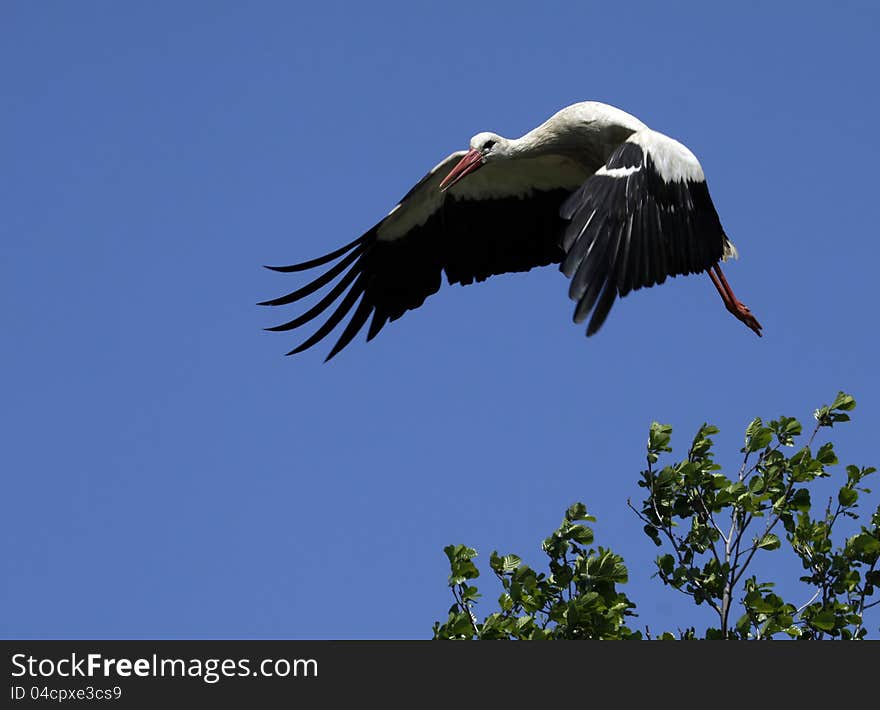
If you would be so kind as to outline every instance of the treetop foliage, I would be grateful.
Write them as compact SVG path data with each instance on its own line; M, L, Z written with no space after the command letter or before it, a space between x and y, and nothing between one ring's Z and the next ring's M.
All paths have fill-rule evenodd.
M746 428L738 471L728 476L714 459L715 426L703 424L695 435L684 459L660 466L671 449L672 426L654 422L649 428L646 463L637 484L645 491L641 505L628 504L643 525L644 532L660 549L655 576L665 585L712 609L718 623L698 634L695 628L662 632L657 638L758 639L865 639L865 612L880 602L871 600L880 582L880 504L856 533L839 541L841 520L859 521L859 501L871 491L863 484L876 468L848 465L836 496L822 509L815 508L810 490L840 462L830 441L812 449L819 430L847 421L857 402L841 391L832 403L814 411L815 425L806 437L798 419L783 416L768 422L756 417ZM497 609L480 621L473 610L481 595L473 581L479 577L475 550L460 544L445 547L451 570L448 583L455 599L445 622L434 623L435 639L652 639L651 632L633 628L636 606L618 587L629 580L623 558L606 548L593 546L594 532L586 523L595 521L582 502L569 506L559 527L542 542L548 571L536 572L516 555L492 553L488 564L503 588ZM807 593L797 604L774 593L774 584L747 574L756 556L785 550L800 561Z

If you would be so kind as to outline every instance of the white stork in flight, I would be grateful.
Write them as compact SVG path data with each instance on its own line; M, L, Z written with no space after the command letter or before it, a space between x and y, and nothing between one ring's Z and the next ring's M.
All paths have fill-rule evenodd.
M415 309L440 288L442 271L450 283L466 285L499 274L524 271L555 263L570 280L569 297L576 302L573 321L580 323L590 316L586 334L593 335L602 326L617 296L665 282L666 277L707 271L727 309L760 337L762 327L747 307L736 298L719 265L737 252L721 226L699 162L686 146L651 129L629 113L599 102L580 102L567 107L518 139L508 139L486 131L471 138L469 150L452 153L423 177L381 221L357 239L324 256L291 266L267 267L280 272L302 272L339 261L301 288L259 305L282 306L299 300L340 279L315 305L291 321L267 330L286 331L301 327L334 306L323 325L289 354L298 353L318 343L351 313L347 323L327 357L327 361L346 346L371 317L366 340L374 338L387 322Z

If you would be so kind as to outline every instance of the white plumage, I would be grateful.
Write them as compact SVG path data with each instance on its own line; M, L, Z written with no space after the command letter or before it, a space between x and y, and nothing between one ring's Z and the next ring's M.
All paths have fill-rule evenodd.
M604 322L615 299L636 289L661 283L669 276L707 271L729 311L760 336L762 327L748 309L736 299L718 263L737 253L721 227L698 160L685 145L651 129L630 114L599 102L582 102L564 108L517 140L482 131L471 139L469 150L451 153L414 186L384 219L356 240L327 255L287 267L268 267L280 272L301 272L339 261L304 287L260 305L287 305L329 286L323 298L299 317L268 330L283 331L298 328L334 307L326 321L289 355L307 349L322 339L352 313L327 360L343 349L371 318L366 340L372 339L387 322L417 307L440 287L441 272L450 282L464 285L496 275L556 263L570 280L569 295L576 303L574 318L577 323L591 316L586 335L594 334Z

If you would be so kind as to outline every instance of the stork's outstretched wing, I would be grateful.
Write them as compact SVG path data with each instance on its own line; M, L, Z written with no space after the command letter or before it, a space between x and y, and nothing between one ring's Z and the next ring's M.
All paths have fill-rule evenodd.
M449 282L466 285L498 274L523 271L561 261L563 254L558 240L564 226L558 210L565 199L587 176L577 163L553 156L488 165L443 193L438 185L465 153L452 153L414 186L388 216L356 240L322 257L291 266L270 268L285 273L307 271L336 262L316 278L290 294L260 304L275 306L290 304L336 282L314 306L292 320L268 330L283 331L298 328L329 311L329 316L311 336L287 354L298 353L318 343L347 317L347 324L327 357L328 361L347 345L371 318L366 340L373 339L386 323L419 306L441 286L441 272L445 272Z
M562 245L566 254L560 270L571 279L569 297L577 303L573 320L581 323L592 311L587 336L594 334L604 322L617 296L624 296L632 290L663 283L668 276L701 272L736 252L724 232L709 194L702 168L694 155L682 144L660 133L646 129L635 132L614 150L605 164L565 201L561 214L570 221L565 230Z

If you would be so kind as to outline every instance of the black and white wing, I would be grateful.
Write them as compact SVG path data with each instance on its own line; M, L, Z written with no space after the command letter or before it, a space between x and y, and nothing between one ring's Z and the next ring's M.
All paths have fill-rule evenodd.
M348 317L347 323L327 358L335 356L370 321L366 340L374 338L384 325L420 305L441 286L441 272L445 272L449 283L470 284L498 274L523 271L561 261L564 255L558 241L566 222L558 214L563 201L586 177L584 170L572 162L550 157L499 164L490 163L442 193L439 184L466 152L462 151L451 154L417 183L382 221L352 242L322 257L290 266L268 268L285 273L307 271L336 262L313 280L287 295L260 303L276 307L298 301L337 281L316 304L292 320L267 330L286 331L301 327L329 311L329 315L316 331L288 354L301 352L319 342Z
M580 324L593 311L587 330L587 336L594 334L603 324L617 296L623 297L633 290L663 283L667 277L704 271L723 259L737 254L725 234L710 196L701 166L690 150L680 143L655 131L644 129L634 133L613 151L606 163L566 200L560 214L569 221L563 237L564 259L560 270L571 279L569 297L577 303L573 319Z

